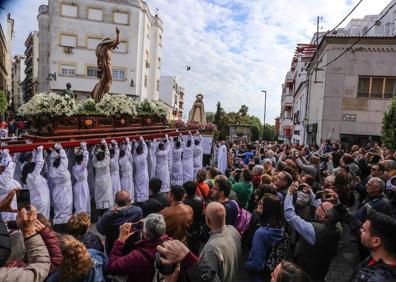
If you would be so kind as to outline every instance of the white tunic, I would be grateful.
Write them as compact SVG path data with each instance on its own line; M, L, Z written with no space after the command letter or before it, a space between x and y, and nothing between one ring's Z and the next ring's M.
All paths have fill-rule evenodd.
M30 190L30 200L32 204L36 207L38 213L42 214L48 219L50 219L50 196L49 187L47 181L41 174L41 172L44 166L43 152L43 148L37 148L35 159L35 167L32 173L27 174L26 183L23 188Z
M183 143L183 157L182 161L183 171L183 183L184 183L188 181L192 181L194 177L193 158L193 152L194 146L192 138L191 139L191 135L188 140L191 140L191 146L187 146L187 145Z
M51 166L49 172L49 177L51 180L52 187L50 192L53 206L54 208L54 218L53 220L54 224L62 224L67 222L72 215L73 203L73 195L72 188L71 177L70 173L68 169L68 159L65 150L61 149L59 154L60 156L60 164L58 167L54 167L52 163L55 157L55 152L54 150L51 156Z
M131 159L131 145L129 141L125 149L125 155L119 159L119 163L121 188L123 190L127 190L129 193L132 200L134 199L134 190L133 171L133 167L130 161Z
M0 176L0 199L1 199L5 198L12 189L17 188L22 188L21 186L13 177L16 164L12 161L10 156L8 150L4 150L3 152L2 159L2 163L6 165L5 169L1 175ZM12 213L2 212L1 214L4 222L14 220L16 219L16 213ZM12 208L16 209L17 205L16 204L16 197L14 197L14 199L12 203Z
M162 183L160 192L169 192L170 190L170 176L168 164L168 155L167 144L164 144L165 147L164 150L159 150L159 148L157 145L156 152L156 165L155 174L160 180L161 178Z
M113 205L114 201L112 185L110 171L110 154L108 149L107 144L104 145L106 146L105 153L105 158L99 162L96 158L96 150L93 151L93 165L95 169L95 191L94 195L97 209L105 209L109 208Z
M194 145L193 152L193 158L194 176L194 180L196 177L197 173L201 168L202 170L203 162L203 152L202 141L202 137L203 136L199 135L198 140L199 140L199 144L198 145Z
M227 149L225 144L222 145L221 144L217 152L217 160L218 164L217 164L219 172L224 173L227 167Z
M135 171L134 178L135 200L135 202L143 202L149 199L149 175L148 170L147 159L148 149L146 144L143 139L139 139L142 143L143 150L142 154L137 154L134 148L133 155L133 159Z
M74 204L75 212L78 213L83 212L87 212L89 215L91 210L90 201L90 192L88 182L88 172L87 167L89 160L89 154L87 150L86 145L82 145L83 155L83 159L81 164L75 164L72 168L72 172L75 182L73 188Z
M115 196L117 192L121 190L120 176L119 169L119 148L117 144L113 144L114 149L115 153L113 157L110 161L110 168L111 178L113 193L113 197L115 200Z
M172 169L172 160L173 156L172 151L172 147L170 143L170 141L168 137L166 137L167 143L166 141L167 149L167 156L169 172L171 173Z
M172 168L170 178L171 185L179 185L179 186L183 185L183 177L182 156L183 149L181 145L177 150L174 143L172 149Z

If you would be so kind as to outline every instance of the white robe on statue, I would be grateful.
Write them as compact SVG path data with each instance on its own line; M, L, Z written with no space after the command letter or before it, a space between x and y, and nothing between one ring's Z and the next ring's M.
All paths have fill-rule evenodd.
M148 150L147 146L143 138L139 138L142 145L143 151L140 155L136 153L136 148L134 148L133 153L133 159L135 171L134 178L135 200L135 202L143 202L149 199L149 177L147 160Z
M6 167L2 174L0 174L0 199L5 198L12 189L17 188L22 188L19 182L16 181L13 177L16 164L12 160L7 149L3 151L1 162L2 165ZM4 222L14 220L16 219L16 213L12 213L2 212L1 214ZM11 206L15 209L17 208L16 202L16 198L15 196Z
M187 182L188 181L192 181L194 178L193 156L194 143L190 135L187 140L191 140L191 144L189 147L188 145L183 143L183 156L182 160L183 172L183 183Z
M201 135L199 135L198 139L199 143L198 145L194 145L193 154L193 159L194 175L194 179L196 179L197 172L203 167L203 153L202 140L203 140Z
M72 173L74 178L76 182L74 184L73 188L74 204L75 212L78 213L83 212L87 212L89 215L91 210L90 201L90 192L88 182L88 172L87 167L89 160L89 154L85 144L81 145L83 157L81 164L75 164L72 168Z
M127 190L129 193L132 200L134 199L134 188L133 171L133 167L130 160L131 160L131 145L129 141L127 141L127 145L125 149L125 155L119 159L120 179L121 185L121 189L123 190Z
M172 145L172 166L170 178L171 185L177 185L182 186L183 184L183 174L182 157L183 149L181 145L177 150L174 143Z
M50 217L50 193L48 184L47 180L40 174L44 166L43 151L43 147L39 147L36 149L35 160L35 167L32 173L27 174L26 183L23 188L30 190L30 200L32 204L36 207L38 213L43 214L49 221Z
M113 193L113 199L115 199L115 196L117 192L121 190L120 176L119 169L119 150L120 152L118 145L115 143L113 143L113 146L115 154L114 155L112 159L111 157L110 164L110 168L111 178Z
M217 153L217 165L218 171L222 173L223 174L227 168L227 148L225 144L219 146Z
M161 178L162 183L160 192L169 192L170 190L170 176L168 164L168 152L167 148L168 144L165 143L164 146L165 146L164 150L160 150L158 146L157 145L156 152L156 165L155 174L160 180Z
M68 159L66 153L64 149L60 149L59 156L60 154L60 164L57 168L53 166L53 161L55 158L55 151L54 149L51 155L51 166L49 172L49 176L52 185L50 193L51 194L52 204L54 208L54 216L53 220L54 224L63 224L67 222L72 215L73 203L73 195L72 188L71 177L70 173L68 169Z
M96 207L98 209L107 209L113 206L114 201L112 185L110 173L110 155L109 150L106 143L105 146L105 157L102 161L97 160L96 155L96 150L93 151L93 165L95 169L95 194L94 192Z

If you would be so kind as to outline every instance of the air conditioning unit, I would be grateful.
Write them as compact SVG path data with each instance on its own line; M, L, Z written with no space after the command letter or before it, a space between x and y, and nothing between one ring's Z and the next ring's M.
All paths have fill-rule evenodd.
M73 53L73 47L65 47L63 48L64 52L64 53L71 54Z
M146 68L149 68L150 67L150 63L146 61Z

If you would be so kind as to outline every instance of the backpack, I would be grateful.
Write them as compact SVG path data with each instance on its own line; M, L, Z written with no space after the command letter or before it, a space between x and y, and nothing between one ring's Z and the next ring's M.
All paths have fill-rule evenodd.
M250 222L252 215L250 212L243 208L240 208L238 204L235 200L232 200L232 202L236 205L238 209L238 213L235 225L234 227L237 229L241 236L248 230Z
M287 258L287 256L289 249L289 235L284 230L283 234L282 239L274 243L273 244L268 256L265 262L265 269L266 269L271 273L273 272L276 267L279 263Z

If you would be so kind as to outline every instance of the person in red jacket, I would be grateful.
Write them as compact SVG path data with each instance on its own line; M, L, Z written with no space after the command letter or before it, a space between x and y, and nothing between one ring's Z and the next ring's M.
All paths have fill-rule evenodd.
M125 223L120 226L120 230L118 240L116 240L110 253L107 271L111 274L116 275L127 275L127 281L130 282L134 281L145 282L149 282L153 281L154 274L154 267L153 267L156 251L156 247L163 242L171 238L165 234L166 226L165 220L162 215L153 213L147 216L144 222L143 228L141 231L143 236L143 240L135 243L135 249L130 252L126 255L122 254L126 239L141 230L133 231L132 223Z

